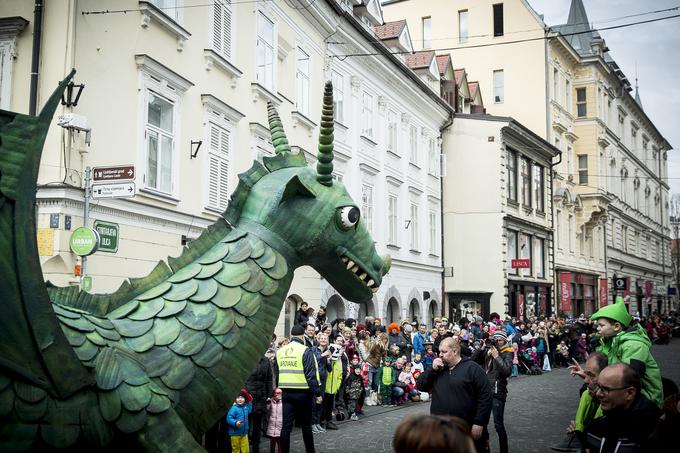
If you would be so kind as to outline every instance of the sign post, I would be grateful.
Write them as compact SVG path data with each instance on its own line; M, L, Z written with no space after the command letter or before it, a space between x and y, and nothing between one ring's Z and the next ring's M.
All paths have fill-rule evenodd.
M120 181L135 180L135 167L132 165L124 165L122 166L94 167L93 171L93 182L110 181Z

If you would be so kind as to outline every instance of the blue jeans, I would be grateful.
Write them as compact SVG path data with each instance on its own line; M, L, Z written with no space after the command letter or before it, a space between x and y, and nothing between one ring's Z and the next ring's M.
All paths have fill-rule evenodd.
M507 433L504 426L504 415L505 401L501 400L497 398L493 398L493 414L494 426L499 438L499 453L508 453L508 438Z
M375 373L376 374L378 369L369 364L368 367L368 388L372 390L377 390L377 386L372 385L374 384Z

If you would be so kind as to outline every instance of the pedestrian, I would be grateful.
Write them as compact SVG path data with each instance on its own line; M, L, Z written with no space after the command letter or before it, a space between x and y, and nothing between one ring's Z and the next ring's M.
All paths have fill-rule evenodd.
M381 332L376 335L375 340L370 347L367 362L369 366L368 369L368 389L371 391L376 391L378 387L375 376L382 363L382 359L386 356L387 352L388 338L386 334Z
M422 359L424 371L431 368L435 357L435 355L433 351L433 344L430 340L430 342L426 342L425 345L426 352Z
M518 350L518 344L513 342L512 345L513 354L512 367L511 377L518 377L519 372L518 367L519 367Z
M404 419L397 427L393 442L395 453L439 453L443 452L452 453L475 453L475 448L470 433L469 426L461 419L457 417L435 416L410 416Z
M394 384L397 380L397 374L394 367L392 365L391 356L386 356L383 361L383 365L378 370L376 377L378 384L378 389L381 405L390 406L394 404L393 391Z
M429 341L429 336L427 332L427 328L426 324L422 323L418 326L418 330L413 337L413 354L420 354L421 356L425 354L425 342Z
M324 387L323 402L323 408L321 426L327 430L337 430L338 428L332 419L332 413L335 406L336 396L340 391L347 366L345 356L342 352L342 346L340 343L343 336L338 336L335 343L329 346L330 355L328 358L330 365L327 372L326 383Z
M270 439L270 453L275 453L275 449L279 453L281 453L281 439L280 439L283 421L282 400L282 390L278 387L274 392L273 397L268 400L268 421L266 434ZM257 453L260 450L253 450Z
M229 428L228 432L231 440L231 445L232 453L249 453L248 433L249 429L248 420L252 407L251 403L252 399L245 389L241 389L232 406L227 415L227 421Z
M315 338L316 330L315 325L311 323L307 323L305 327L304 337L305 345L306 346L312 349L315 345Z
M263 429L267 416L267 400L271 397L273 389L273 373L269 359L264 355L260 360L251 374L246 381L245 388L252 397L252 409L249 420L250 434L250 444L251 448L254 452L258 452Z
M415 353L413 357L413 361L411 362L411 366L412 372L416 372L417 371L421 373L423 372L425 368L423 363L421 354L417 353Z
M320 385L321 389L325 389L328 371L330 371L332 366L330 362L331 351L329 349L329 342L328 335L320 331L316 336L318 345L313 348L314 354L318 364ZM313 433L318 433L327 431L321 425L321 420L323 416L323 403L320 404L315 401L312 417L312 429Z
M298 309L295 314L294 325L301 325L304 329L308 323L309 318L308 311L309 306L307 302L303 301L300 305Z
M482 368L472 360L462 358L460 354L460 345L455 339L447 338L440 343L440 356L433 361L433 367L421 374L417 382L418 390L427 392L432 391L430 413L434 415L450 415L459 417L466 421L471 427L471 432L477 453L489 452L488 433L486 428L493 408L493 398L491 386Z
M361 366L357 364L350 367L350 373L345 383L345 396L347 400L347 406L351 421L352 420L358 420L358 413L361 409L359 402L362 398L364 391L363 379L361 377Z
M276 352L275 373L278 377L278 387L283 390L283 421L281 433L281 444L283 453L290 453L290 437L294 422L298 422L301 427L306 453L315 453L313 436L311 425L311 419L315 398L317 403L321 403L321 393L318 366L313 351L304 345L304 326L297 324L291 328L291 342Z
M514 354L512 349L507 342L507 335L503 329L497 329L489 343L484 345L484 347L472 354L472 359L482 366L485 372L491 386L493 394L492 409L494 424L499 440L499 453L508 453L508 439L507 432L504 425L504 412L507 395L507 379L511 374L513 366L513 358Z

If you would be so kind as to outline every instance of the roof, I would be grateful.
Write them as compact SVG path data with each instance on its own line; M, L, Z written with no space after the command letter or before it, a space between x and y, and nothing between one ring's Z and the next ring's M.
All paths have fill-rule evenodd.
M451 58L450 54L446 54L444 55L438 55L436 56L437 64L440 75L442 75L446 72L447 66L451 65Z
M603 40L598 32L591 28L582 0L572 0L567 23L553 28L563 35L572 47L581 55L592 55L593 51L590 44L595 40Z
M435 55L434 51L420 51L405 55L405 61L406 65L412 69L425 68L429 68Z
M459 85L462 83L462 80L465 74L465 69L463 68L459 68L461 69L454 69L454 73L456 84Z
M468 82L469 92L470 90L470 95L471 99L474 99L476 97L477 91L479 87L479 83L478 81L474 81L472 82Z
M374 27L374 31L380 40L395 39L399 38L401 34L406 26L406 20L401 20L390 22L386 22L385 24L376 26Z

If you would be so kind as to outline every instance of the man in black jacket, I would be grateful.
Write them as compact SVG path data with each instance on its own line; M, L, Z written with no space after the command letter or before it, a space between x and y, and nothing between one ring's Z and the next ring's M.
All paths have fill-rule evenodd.
M432 368L422 373L417 382L417 388L422 391L432 391L432 400L430 408L431 415L450 415L459 417L466 421L471 427L471 433L478 453L489 452L488 433L486 427L488 423L492 409L492 391L491 386L482 368L472 360L461 358L459 343L453 338L444 338L439 345L440 356L434 360Z
M506 430L504 426L504 410L507 394L507 379L510 375L512 371L512 363L514 354L512 348L508 345L506 333L498 328L494 333L491 341L487 340L484 345L473 353L472 359L482 366L487 376L492 389L493 397L493 412L494 426L499 438L499 453L508 453L508 438Z

